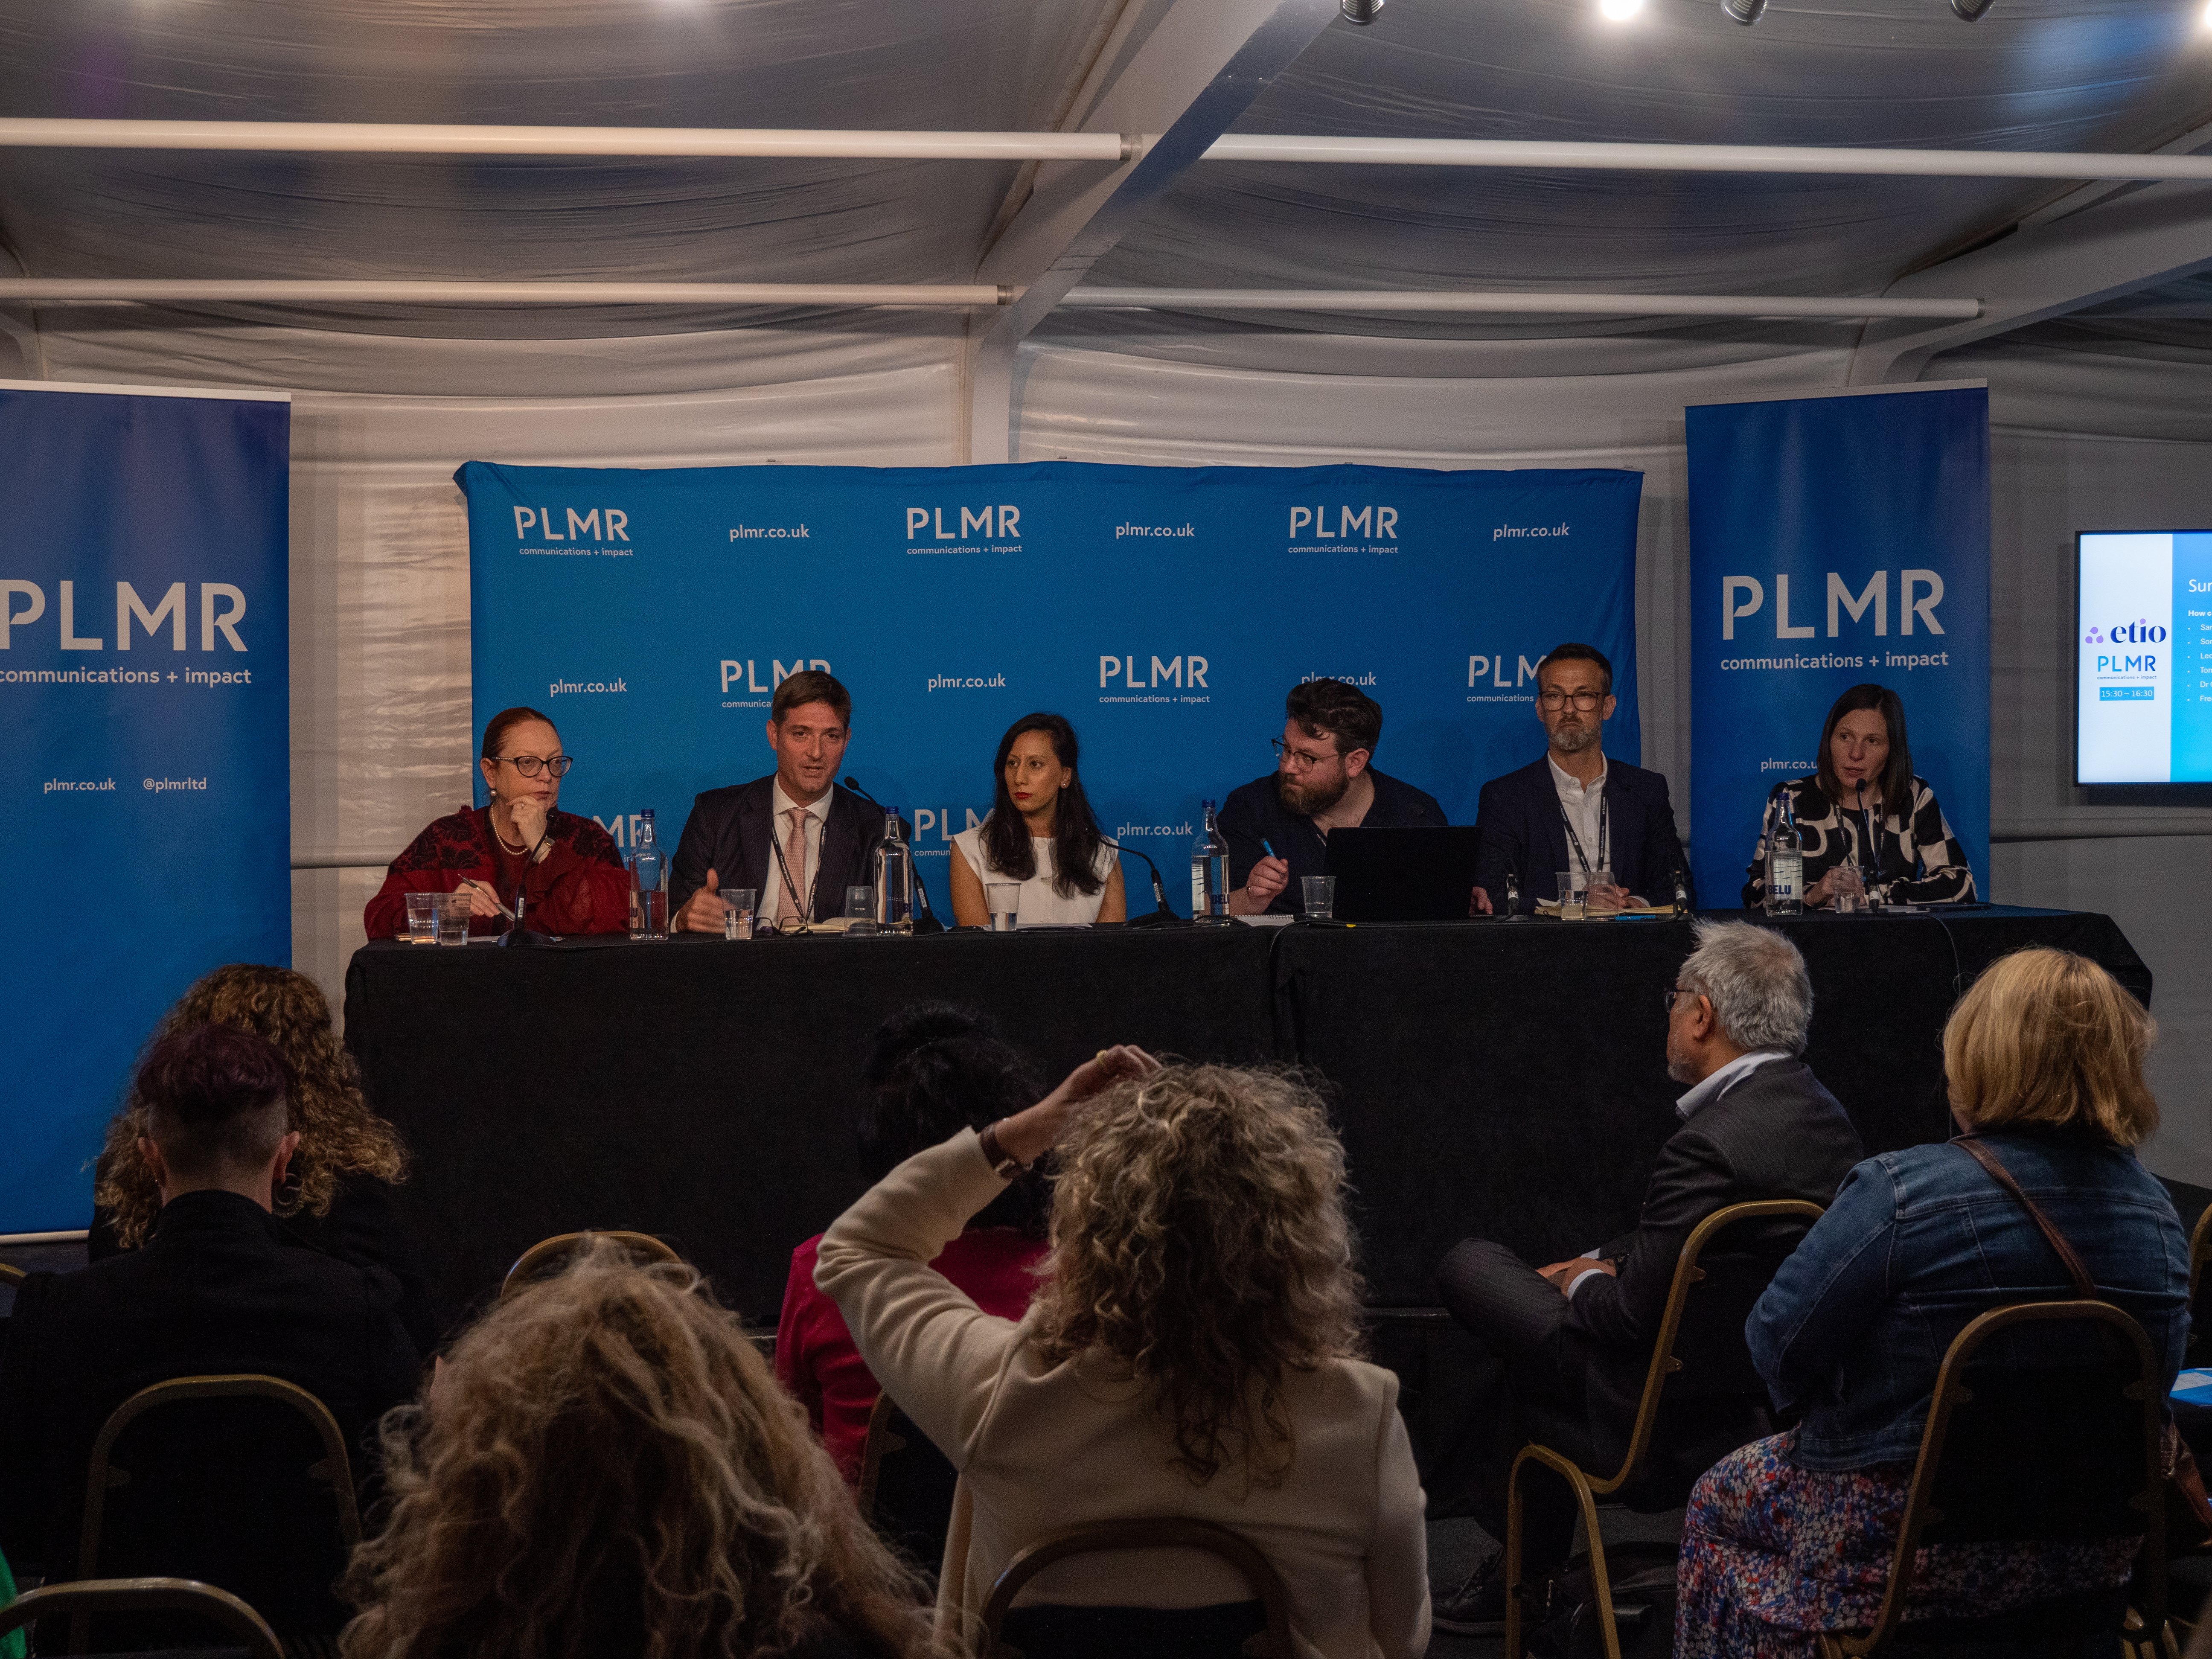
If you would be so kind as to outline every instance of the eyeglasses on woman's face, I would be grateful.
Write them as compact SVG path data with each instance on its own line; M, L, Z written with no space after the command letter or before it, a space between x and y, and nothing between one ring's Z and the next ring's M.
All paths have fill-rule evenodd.
M562 753L545 757L527 754L498 757L499 763L511 765L526 779L534 779L547 772L556 780L563 776L575 763L574 757Z

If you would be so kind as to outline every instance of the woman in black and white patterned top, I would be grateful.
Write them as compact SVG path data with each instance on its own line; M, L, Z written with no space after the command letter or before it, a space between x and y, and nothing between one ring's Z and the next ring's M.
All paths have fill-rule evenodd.
M1902 702L1893 690L1867 683L1844 692L1829 711L1823 728L1815 775L1780 784L1771 795L1742 896L1747 908L1764 905L1766 879L1760 854L1788 799L1803 845L1804 902L1808 908L1829 905L1834 897L1832 873L1840 866L1856 863L1864 873L1866 890L1879 903L1923 905L1972 902L1978 895L1964 849L1950 829L1931 787L1912 771Z

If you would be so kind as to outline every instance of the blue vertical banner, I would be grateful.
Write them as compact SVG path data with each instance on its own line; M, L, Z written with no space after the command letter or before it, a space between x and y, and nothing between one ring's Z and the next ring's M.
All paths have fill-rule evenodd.
M1697 406L1686 410L1692 596L1692 863L1702 902L1715 908L1736 902L1756 848L1765 800L1777 782L1812 774L1825 714L1844 690L1869 681L1890 686L1904 702L1914 770L1930 783L1972 865L1980 896L1989 897L1990 664L1990 474L1987 390L1978 386Z
M234 959L289 965L291 950L289 738L289 397L0 382L0 475L7 477L5 542L0 542L0 787L15 801L24 871L15 937L0 959L0 1094L8 1153L0 1161L0 1233L76 1230L89 1224L92 1160L151 1026L197 975Z
M1640 753L1634 646L1636 530L1642 475L1621 471L1437 471L1382 468L1155 468L1056 463L940 469L763 467L624 471L469 464L457 474L470 510L475 721L519 703L550 714L577 764L561 804L595 817L626 845L634 814L654 807L663 841L674 839L696 793L772 770L763 732L775 686L800 667L827 668L855 698L848 769L914 824L923 878L945 910L951 839L990 809L995 744L1013 720L1040 708L1064 714L1079 730L1085 787L1107 836L1176 868L1197 829L1199 803L1272 771L1286 691L1301 680L1331 675L1361 685L1385 711L1376 767L1432 793L1455 822L1472 823L1480 783L1543 752L1534 704L1535 661L1562 639L1589 640L1612 656L1620 703L1607 748L1632 762ZM1150 909L1142 867L1130 865L1132 910Z

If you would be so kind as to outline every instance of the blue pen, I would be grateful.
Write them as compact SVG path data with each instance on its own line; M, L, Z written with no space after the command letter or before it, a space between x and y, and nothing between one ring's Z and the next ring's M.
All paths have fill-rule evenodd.
M1269 842L1263 837L1262 843L1263 849L1269 858L1273 858L1278 856Z

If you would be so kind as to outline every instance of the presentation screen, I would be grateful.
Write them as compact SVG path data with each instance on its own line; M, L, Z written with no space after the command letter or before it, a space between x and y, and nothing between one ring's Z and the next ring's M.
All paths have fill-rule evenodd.
M2212 784L2212 530L2081 533L2078 536L2075 782L2083 785Z

